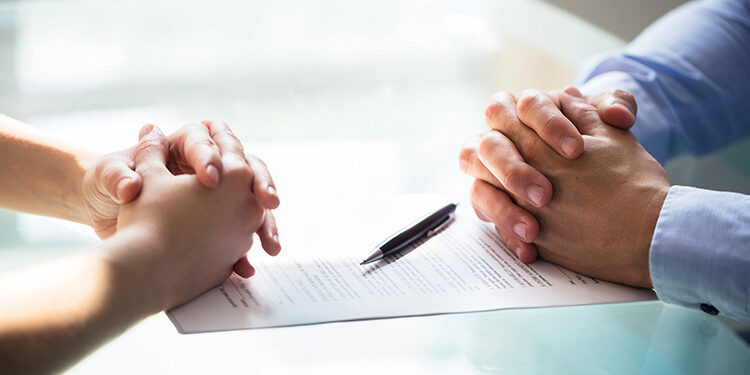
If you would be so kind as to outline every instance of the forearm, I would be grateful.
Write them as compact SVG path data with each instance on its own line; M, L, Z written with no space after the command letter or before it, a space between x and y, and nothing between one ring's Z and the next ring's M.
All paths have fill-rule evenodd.
M126 253L136 247L143 248L151 246L142 234L134 230L124 230L101 244L98 249L81 253L69 258L0 277L0 299L3 305L0 311L0 373L46 373L61 370L72 365L101 344L114 337L139 320L161 310L158 297L153 291L158 289L148 285L147 268L133 259L124 259L114 255Z
M89 218L84 209L81 198L81 186L83 178L89 165L96 160L96 156L73 148L56 141L37 129L0 114L0 182L0 207L36 214L55 217L89 224Z

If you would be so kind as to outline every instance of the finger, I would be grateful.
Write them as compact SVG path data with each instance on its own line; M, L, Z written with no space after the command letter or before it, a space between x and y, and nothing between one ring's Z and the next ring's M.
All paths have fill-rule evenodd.
M500 132L510 139L515 145L522 156L531 163L539 163L547 161L552 157L558 157L557 153L540 138L533 130L522 123L519 119L516 112L516 100L514 96L507 92L498 92L492 96L485 112L485 121L491 128Z
M190 124L180 129L170 137L173 152L176 153L175 157L179 163L187 163L194 171L203 185L210 188L217 186L220 180L220 172L222 167L221 158L221 152L211 135L207 126L200 124Z
M515 196L528 202L535 207L543 207L552 199L552 184L545 176L525 162L513 143L504 135L496 131L492 131L484 134L477 154L480 161L497 179L508 192Z
M268 255L274 256L278 255L281 250L275 218L273 214L270 210L267 210L263 223L257 232L263 248Z
M584 98L584 96L580 91L579 89L574 86L568 86L562 91L572 96L580 98Z
M255 270L253 266L249 262L247 255L243 255L234 265L233 268L234 272L241 277L246 279L251 277L255 274Z
M538 90L525 90L518 99L516 109L518 117L524 124L534 130L544 142L557 151L560 155L569 159L577 158L583 152L583 140L580 132L561 112L552 97Z
M482 135L480 134L476 134L466 139L459 153L459 167L463 173L475 178L483 180L500 189L504 189L504 187L497 179L482 163L477 156L479 145L481 143Z
M566 117L575 123L578 128L588 135L600 135L607 131L608 125L603 122L596 108L583 99L566 94L562 94L560 97L561 108Z
M202 121L202 124L208 127L210 135L220 150L223 159L231 159L234 161L240 161L244 164L247 164L244 151L244 148L239 140L225 123L220 121Z
M133 161L131 156L120 154L115 154L101 159L101 161L95 167L93 179L97 191L118 204L123 204L132 201L139 193L141 189L142 183L141 177L132 168Z
M473 210L474 208L475 213L480 220L484 222L491 222L489 218L475 205L473 199L471 203Z
M150 124L143 126L139 134L139 142L134 151L134 159L137 173L145 180L157 175L170 174L166 166L168 155L168 144L166 138L160 129Z
M534 244L521 242L512 235L501 228L495 226L495 230L509 249L524 263L530 263L537 259L538 251Z
M471 197L473 207L482 212L482 215L497 226L509 233L511 233L518 239L524 242L529 243L533 242L537 237L539 230L539 225L535 217L526 211L514 204L508 195L485 182L480 180L475 180L472 188Z
M587 98L589 103L596 107L601 118L604 122L616 127L623 129L630 129L635 123L637 112L637 104L633 95L626 91L622 90L612 90Z
M253 188L253 192L262 206L269 209L274 209L279 206L280 202L273 179L265 163L259 158L253 155L246 155L246 159L254 175Z

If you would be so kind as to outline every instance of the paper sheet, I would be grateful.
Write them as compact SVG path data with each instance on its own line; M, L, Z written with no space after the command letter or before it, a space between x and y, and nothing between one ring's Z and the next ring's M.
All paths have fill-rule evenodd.
M410 251L366 266L358 265L374 244L351 251L348 247L355 241L340 243L331 237L321 245L311 241L309 251L284 250L291 253L287 258L258 257L253 262L257 272L249 281L233 276L225 282L188 303L170 311L168 315L180 332L187 333L286 326L352 320L504 309L635 301L656 299L652 290L632 288L586 277L564 268L539 260L529 265L522 264L504 244L491 226L479 221L465 203L457 210L456 220L449 228ZM303 241L294 246L304 247ZM389 232L379 234L384 238Z

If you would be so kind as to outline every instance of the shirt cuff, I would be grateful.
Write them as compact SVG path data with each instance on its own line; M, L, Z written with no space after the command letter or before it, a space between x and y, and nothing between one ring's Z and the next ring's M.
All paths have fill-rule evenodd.
M750 321L750 214L750 196L734 193L713 191L681 186L672 186L661 210L655 229L650 248L649 263L651 279L659 300L688 307L698 308L713 314L719 313L741 321Z

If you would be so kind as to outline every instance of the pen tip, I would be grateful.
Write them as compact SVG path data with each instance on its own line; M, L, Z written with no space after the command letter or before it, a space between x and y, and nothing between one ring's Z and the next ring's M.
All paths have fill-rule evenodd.
M365 265L365 261L363 261L359 264L361 265Z

